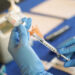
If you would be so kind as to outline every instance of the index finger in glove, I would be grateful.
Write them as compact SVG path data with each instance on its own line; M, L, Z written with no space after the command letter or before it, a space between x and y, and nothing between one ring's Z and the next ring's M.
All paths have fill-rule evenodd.
M29 30L31 26L32 20L31 18L28 18L27 22L26 29Z
M28 37L26 28L22 25L20 25L16 28L18 28L19 35L19 39L20 43L27 44L28 42Z
M71 46L67 48L62 48L57 51L61 54L67 54L75 52L75 46Z
M59 48L64 48L69 46L73 44L75 44L75 37L72 38L66 41L59 46Z
M75 65L75 59L73 59L69 61L64 64L64 67L74 67Z

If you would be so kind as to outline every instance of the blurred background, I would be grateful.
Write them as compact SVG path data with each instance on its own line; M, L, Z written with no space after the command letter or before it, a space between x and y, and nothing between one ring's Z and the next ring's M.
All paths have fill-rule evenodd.
M26 15L30 17L32 17L33 21L32 24L34 25L38 25L40 29L40 31L43 33L41 34L45 34L56 26L60 24L62 21L71 17L74 15L75 15L75 0L36 0L38 1L34 0L20 0L20 3L18 5L25 14ZM1 12L0 16L6 11L7 11L10 6L10 2L9 2L6 0L0 0L0 12ZM14 0L17 1L19 0Z

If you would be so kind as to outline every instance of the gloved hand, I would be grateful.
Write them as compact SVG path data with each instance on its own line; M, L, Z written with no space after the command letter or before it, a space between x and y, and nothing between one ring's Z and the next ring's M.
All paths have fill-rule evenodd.
M75 37L72 38L62 44L61 45L58 51L60 54L64 54L67 58L70 58L70 61L65 61L64 67L75 67Z
M7 75L6 72L6 68L3 64L0 69L0 75Z
M23 25L19 25L19 26L14 28L11 34L10 41L9 40L9 45L8 49L11 54L18 65L21 71L22 75L53 75L45 71L43 66L40 60L34 51L29 44L28 40L29 42L29 32L28 31L31 25L31 21L32 21L30 18L26 19L28 18L24 18L22 21L27 23L28 24L24 27Z

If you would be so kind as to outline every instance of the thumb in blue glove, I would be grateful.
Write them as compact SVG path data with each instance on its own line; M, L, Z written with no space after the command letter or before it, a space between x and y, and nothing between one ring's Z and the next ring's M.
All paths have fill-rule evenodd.
M24 21L28 24L24 27L23 25L19 25L19 26L14 28L11 34L10 41L9 40L9 45L8 49L11 54L18 65L21 71L22 75L53 75L45 71L43 66L40 60L34 51L29 44L29 34L28 29L30 28L31 24L31 19L24 18L22 21L24 22Z
M64 67L75 67L75 37L74 37L69 40L63 43L60 47L58 51L60 54L64 54L67 58L70 58L70 61L65 61Z

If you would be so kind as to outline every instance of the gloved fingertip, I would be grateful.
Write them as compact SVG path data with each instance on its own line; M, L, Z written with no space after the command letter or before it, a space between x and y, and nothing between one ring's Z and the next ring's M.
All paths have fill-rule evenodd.
M65 67L70 67L72 62L73 61L69 61L65 63L64 66Z
M25 26L27 30L29 30L31 26L32 20L33 19L29 18L28 17L27 22L26 26Z
M32 22L32 18L28 18L28 21L31 22Z
M27 22L27 18L25 16L23 19L22 17L22 22Z

